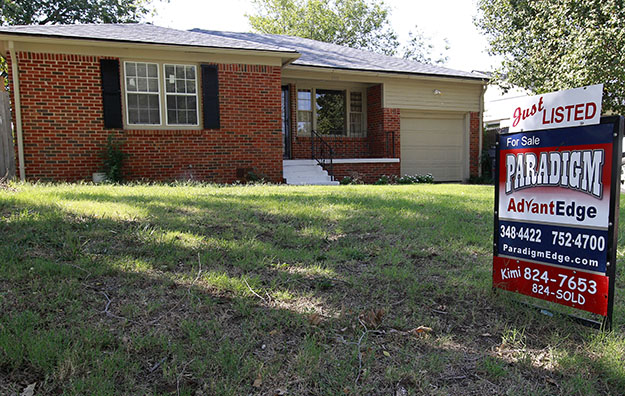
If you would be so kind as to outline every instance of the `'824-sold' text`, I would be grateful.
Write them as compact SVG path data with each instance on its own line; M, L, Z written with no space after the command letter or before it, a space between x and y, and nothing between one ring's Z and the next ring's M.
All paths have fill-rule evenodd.
M570 276L565 274L559 273L554 276L550 276L549 271L542 271L538 269L518 266L517 268L509 268L501 269L501 280L520 278L533 282L531 287L532 293L540 295L551 296L559 300L567 301L571 303L583 305L587 299L584 295L593 295L597 293L597 281L574 275Z

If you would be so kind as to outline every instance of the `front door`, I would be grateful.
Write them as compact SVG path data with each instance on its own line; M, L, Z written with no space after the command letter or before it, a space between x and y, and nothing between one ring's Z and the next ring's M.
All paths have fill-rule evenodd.
M290 109L289 86L282 86L281 102L282 124L282 131L283 153L283 159L291 159L291 134Z

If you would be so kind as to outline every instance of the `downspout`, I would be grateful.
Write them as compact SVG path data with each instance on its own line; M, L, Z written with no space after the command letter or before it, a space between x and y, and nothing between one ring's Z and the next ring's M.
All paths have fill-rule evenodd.
M9 41L9 50L11 61L13 85L13 94L15 110L15 123L17 140L20 177L20 181L25 181L24 151L22 129L21 107L19 78L18 67L18 60L15 53L14 41Z

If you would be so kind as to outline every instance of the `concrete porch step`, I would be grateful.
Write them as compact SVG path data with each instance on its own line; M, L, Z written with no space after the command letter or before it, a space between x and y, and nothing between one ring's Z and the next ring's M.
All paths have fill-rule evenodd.
M315 160L283 160L283 176L286 180L286 184L297 185L338 185L339 181L334 181L322 167L318 165Z

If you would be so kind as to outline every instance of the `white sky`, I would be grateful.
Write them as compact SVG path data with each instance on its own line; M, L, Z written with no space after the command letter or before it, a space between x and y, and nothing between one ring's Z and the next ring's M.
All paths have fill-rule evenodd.
M407 42L409 30L415 30L415 25L428 36L432 37L435 44L442 43L442 38L448 38L450 48L448 52L449 60L445 66L465 71L478 70L488 71L497 66L497 60L486 53L487 44L486 40L473 24L473 19L477 12L476 0L386 0L385 2L392 10L390 18L391 24L398 34L401 43ZM256 10L250 0L169 0L169 3L156 1L153 3L157 9L157 15L146 19L160 26L186 30L194 28L242 32L251 31L245 13L253 14Z

